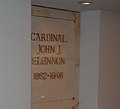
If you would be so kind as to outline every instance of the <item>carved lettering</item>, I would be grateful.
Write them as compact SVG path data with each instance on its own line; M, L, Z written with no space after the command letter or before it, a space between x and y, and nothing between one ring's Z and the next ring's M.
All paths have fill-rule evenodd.
M32 32L31 35L31 40L34 41L43 41L56 42L66 42L65 37L64 35L60 34L48 33L44 33Z
M61 65L65 64L65 57L33 57L32 60L32 64L35 65Z

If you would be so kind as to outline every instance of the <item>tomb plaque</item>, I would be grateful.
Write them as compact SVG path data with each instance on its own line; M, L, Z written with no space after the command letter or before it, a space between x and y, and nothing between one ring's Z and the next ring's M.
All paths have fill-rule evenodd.
M31 55L32 76L32 109L78 109L79 107L79 54L79 13L73 12L68 12L64 11L45 8L33 6L32 9L32 18L31 41L32 57Z

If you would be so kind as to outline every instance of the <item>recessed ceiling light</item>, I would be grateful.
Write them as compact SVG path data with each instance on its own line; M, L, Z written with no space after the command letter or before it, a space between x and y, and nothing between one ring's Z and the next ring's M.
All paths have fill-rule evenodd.
M79 4L84 5L89 5L93 4L93 2L83 1L82 2L78 2Z

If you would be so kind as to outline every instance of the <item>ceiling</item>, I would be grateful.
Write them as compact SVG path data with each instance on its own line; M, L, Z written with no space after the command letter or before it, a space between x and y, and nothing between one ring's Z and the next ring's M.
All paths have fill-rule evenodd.
M120 0L32 0L32 4L35 5L45 6L50 7L62 9L64 9L76 11L80 11L93 10L104 10L111 11L120 12ZM91 1L95 3L89 6L83 6L77 3L82 1L88 1L92 2Z

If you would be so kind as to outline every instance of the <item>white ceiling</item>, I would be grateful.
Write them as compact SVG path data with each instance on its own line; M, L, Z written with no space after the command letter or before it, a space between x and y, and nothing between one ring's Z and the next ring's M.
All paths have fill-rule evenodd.
M43 6L52 7L61 9L65 9L69 10L78 11L93 10L104 10L111 11L120 12L120 0L32 0L32 4L34 5L38 5ZM95 3L89 6L82 6L79 4L77 3L79 2L82 1L91 1Z

